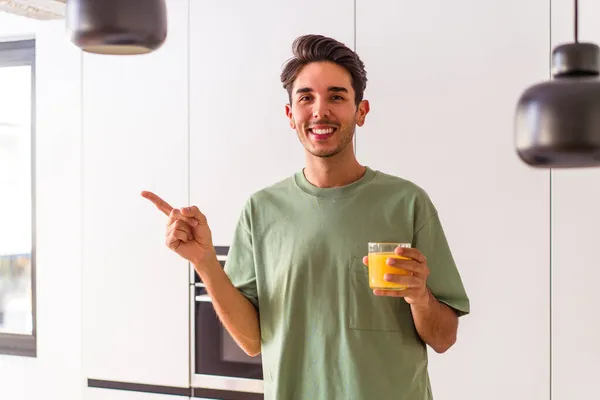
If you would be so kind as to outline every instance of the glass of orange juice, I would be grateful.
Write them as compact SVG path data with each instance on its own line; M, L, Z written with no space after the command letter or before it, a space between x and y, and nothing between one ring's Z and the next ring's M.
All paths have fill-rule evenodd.
M393 266L387 265L387 258L404 259L409 259L409 258L397 255L394 252L397 247L410 248L411 244L405 243L369 242L368 245L368 259L369 281L369 285L371 289L395 290L404 290L408 286L384 280L385 274L394 274L407 275L409 271Z

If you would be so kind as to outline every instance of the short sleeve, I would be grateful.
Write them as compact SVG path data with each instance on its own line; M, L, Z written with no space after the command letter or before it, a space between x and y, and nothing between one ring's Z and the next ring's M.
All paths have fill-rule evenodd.
M255 307L258 311L258 298L252 236L250 214L248 203L241 214L235 229L233 239L226 259L224 270L233 284Z
M427 282L427 286L438 301L443 303L454 309L460 317L470 312L470 302L465 290L462 280L454 260L446 238L437 212L434 212L423 224L415 233L412 246L418 249L427 259L427 263L430 270L430 274Z

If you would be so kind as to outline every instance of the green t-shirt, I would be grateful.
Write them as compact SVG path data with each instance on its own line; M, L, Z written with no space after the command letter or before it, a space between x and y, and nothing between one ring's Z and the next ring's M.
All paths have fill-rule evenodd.
M469 313L469 302L434 206L425 191L409 181L367 168L363 177L349 185L335 188L319 188L308 182L302 172L253 194L244 206L224 268L233 283L259 310L265 391L265 399L348 400L431 400L432 396L427 366L427 351L415 328L410 308L403 298L374 296L368 284L368 269L361 263L369 242L409 242L427 257L430 274L427 284L434 296L463 315Z

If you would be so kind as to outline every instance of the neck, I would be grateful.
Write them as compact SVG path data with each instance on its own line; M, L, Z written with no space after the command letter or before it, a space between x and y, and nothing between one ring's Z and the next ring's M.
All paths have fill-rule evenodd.
M362 166L356 159L351 145L348 145L343 151L334 156L325 158L323 157L317 157L307 152L306 157L306 166L303 172L307 180L313 185L320 188L329 188L345 186L354 182L361 178L366 173L366 167Z

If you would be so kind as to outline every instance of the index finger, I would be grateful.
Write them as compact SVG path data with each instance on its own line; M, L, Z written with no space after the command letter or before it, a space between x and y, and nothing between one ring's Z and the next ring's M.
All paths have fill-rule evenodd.
M161 211L167 216L169 216L173 208L172 206L155 194L151 192L147 191L142 191L141 193L142 197L143 197L149 200Z
M414 248L405 248L397 247L395 250L395 254L404 256L412 259L420 263L422 263L426 262L426 258L418 249Z

